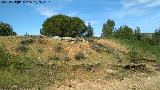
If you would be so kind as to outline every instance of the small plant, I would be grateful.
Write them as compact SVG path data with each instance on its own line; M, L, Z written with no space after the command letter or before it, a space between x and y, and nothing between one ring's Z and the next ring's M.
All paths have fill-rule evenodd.
M22 52L26 53L29 49L29 48L23 45L21 45L17 47L16 50L18 53L19 51Z
M34 40L32 39L26 39L28 40L24 40L20 42L20 45L26 45L33 44Z
M40 53L44 52L43 51L43 49L39 48L37 51Z
M2 46L0 46L0 68L3 68L9 66L10 62L11 56L8 52L4 50Z
M131 49L128 53L128 58L131 64L132 63L139 63L141 59L141 58L140 54L136 51L132 49L132 51Z
M54 50L57 52L59 52L63 50L63 46L60 44L58 44L54 46Z
M80 60L85 58L85 55L81 52L79 52L75 54L75 58L76 60Z
M53 56L49 56L49 60L60 60L59 56L55 55Z
M15 69L21 72L25 72L27 70L31 69L34 63L33 64L33 59L29 57L24 57L20 58L16 58L14 61L13 59L11 65L12 69Z

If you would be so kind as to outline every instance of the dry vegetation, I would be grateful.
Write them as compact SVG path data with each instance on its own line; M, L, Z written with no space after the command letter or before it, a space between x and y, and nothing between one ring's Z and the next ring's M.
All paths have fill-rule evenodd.
M129 62L131 61L128 58L128 54L130 51L121 44L109 39L95 39L75 41L60 40L56 40L52 38L44 37L0 37L1 46L4 46L5 50L7 51L14 57L22 58L23 60L20 59L16 65L20 64L24 65L17 71L12 69L2 70L0 72L3 76L0 76L0 84L3 89L39 89L54 90L56 89L63 90L116 90L141 89L145 90L151 89L156 90L160 89L158 83L160 83L160 75L158 71L160 66L155 66L156 62L138 62L138 64ZM33 62L25 63L24 57ZM23 67L28 65L29 63L29 67L23 68ZM142 58L145 60L149 60L150 59ZM7 78L11 78L7 82ZM14 74L18 72L18 75ZM12 75L16 75L13 78ZM26 83L20 83L25 82Z

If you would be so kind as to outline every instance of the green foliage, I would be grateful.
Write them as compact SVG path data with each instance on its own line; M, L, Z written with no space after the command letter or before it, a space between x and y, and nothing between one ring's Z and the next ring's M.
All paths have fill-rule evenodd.
M1 22L0 23L0 36L11 36L9 35L13 36L17 35L16 32L14 32L12 28L9 24Z
M85 55L81 52L79 52L75 54L75 58L76 60L80 60L85 58Z
M115 24L116 23L112 20L108 19L108 21L104 24L103 25L102 33L102 37L110 37L112 34Z
M131 64L132 63L140 63L141 57L141 55L136 51L132 49L132 51L131 49L128 53L128 58Z
M141 32L140 27L136 27L136 28L134 32L134 36L136 40L141 40L142 36Z
M160 28L158 29L156 29L155 33L153 35L153 39L154 45L160 45Z
M12 60L10 67L10 69L14 69L18 71L23 73L32 68L34 65L33 59L30 57L17 57L16 59Z
M133 35L134 35L133 29L125 25L126 26L122 26L116 31L114 33L117 38L126 39L133 39Z
M3 49L5 48L1 46L0 47L0 68L2 69L8 67L10 63L11 55Z
M63 15L59 14L61 15L56 15L49 18L43 23L42 28L40 31L40 32L42 35L51 36L55 36L66 37L70 37L83 36L83 35L86 31L86 26L84 22L84 21L77 17L71 17Z
M93 37L93 29L90 23L88 23L87 30L86 31L86 35L84 36L89 37Z

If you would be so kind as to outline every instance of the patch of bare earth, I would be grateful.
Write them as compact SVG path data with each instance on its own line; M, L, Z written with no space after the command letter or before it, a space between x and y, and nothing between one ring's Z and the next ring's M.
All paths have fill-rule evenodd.
M126 48L121 45L117 43L112 41L113 40L107 39L99 39L101 40L96 40L96 42L110 48L116 49L120 51L125 52L127 51Z
M155 76L153 75L149 76L143 73L137 75L133 75L127 78L123 78L125 79L121 81L119 80L108 80L110 81L102 80L91 81L85 80L76 80L68 82L65 82L67 83L61 86L54 87L50 86L51 87L46 87L45 90L160 90L160 73Z

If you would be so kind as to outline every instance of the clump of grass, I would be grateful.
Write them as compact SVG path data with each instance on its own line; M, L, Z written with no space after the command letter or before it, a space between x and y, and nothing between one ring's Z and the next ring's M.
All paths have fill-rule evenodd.
M40 48L39 47L37 51L40 53L43 53L44 50Z
M22 52L26 53L29 49L28 47L23 45L19 45L15 50L17 51L15 52Z
M30 57L23 57L19 58L20 57L16 58L14 61L13 59L10 67L12 69L14 69L20 72L24 72L32 68L34 65L33 59Z
M132 50L129 51L127 55L128 58L130 63L136 63L136 64L141 62L141 57L140 53L132 49Z
M75 54L75 59L77 60L81 60L85 58L85 57L84 53L80 52L79 52Z
M60 52L64 49L63 46L59 43L55 45L53 49L57 52Z
M27 45L35 43L34 42L34 40L32 39L26 39L28 40L24 40L20 42L20 45Z
M5 48L1 46L0 47L0 68L4 68L8 67L10 63L11 55L3 49Z
M52 55L54 56L49 56L49 58L48 59L52 61L54 61L57 60L55 61L60 60L60 57L57 55Z

